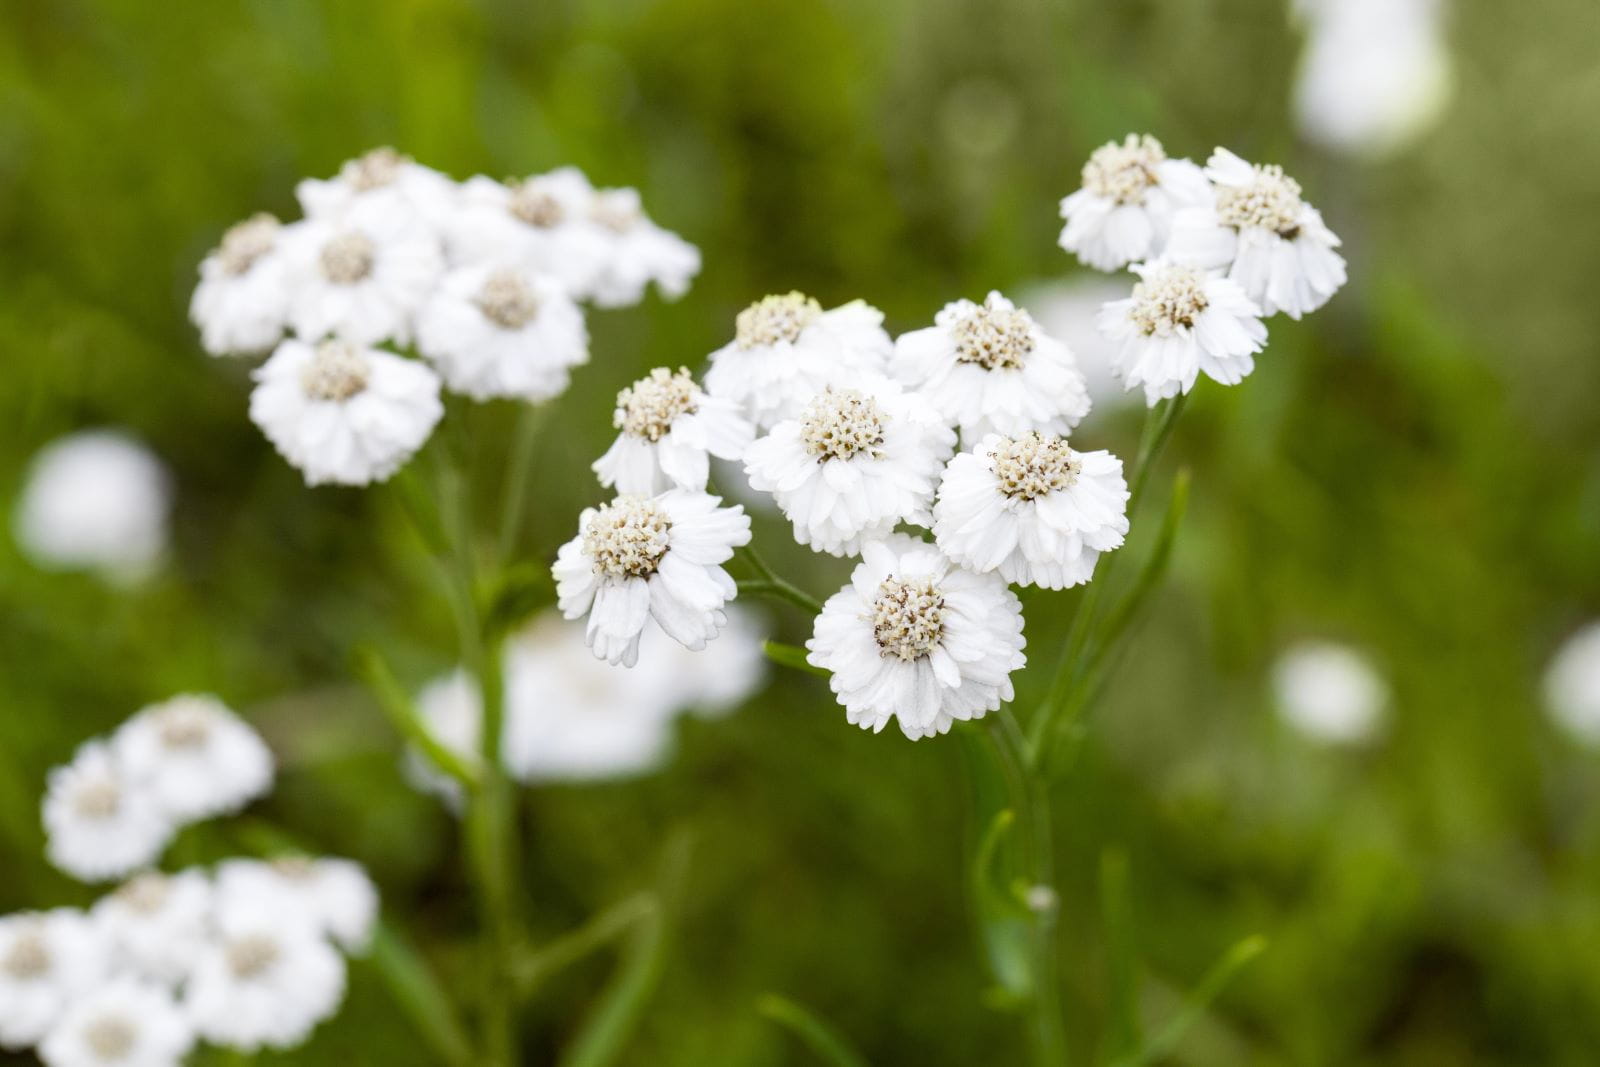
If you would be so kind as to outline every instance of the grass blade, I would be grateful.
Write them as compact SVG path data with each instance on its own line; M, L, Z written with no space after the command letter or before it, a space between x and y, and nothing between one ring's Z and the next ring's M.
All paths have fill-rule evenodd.
M457 1018L451 1001L436 977L415 949L397 930L381 920L374 929L369 958L370 963L383 979L395 1001L405 1012L422 1036L443 1062L464 1067L476 1061L468 1039Z
M1214 964L1187 998L1180 1012L1136 1053L1116 1062L1114 1067L1139 1067L1159 1061L1175 1049L1189 1030L1204 1014L1214 1000L1240 970L1264 951L1267 944L1265 937L1253 935L1235 944Z
M790 1031L820 1059L834 1067L867 1067L868 1061L847 1042L837 1031L808 1009L794 1001L774 993L768 993L758 999L756 1007L762 1016Z

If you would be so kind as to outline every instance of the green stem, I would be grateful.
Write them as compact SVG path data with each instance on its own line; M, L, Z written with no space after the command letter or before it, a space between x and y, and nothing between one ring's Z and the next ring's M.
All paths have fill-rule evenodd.
M820 614L823 604L792 583L782 578L749 546L738 548L738 553L758 574L759 578L739 580L736 584L740 593L765 596L786 601L814 615Z
M511 559L521 533L522 521L537 439L546 413L546 406L529 404L524 406L519 415L506 472L506 478L502 497L503 507L498 542L498 557L502 562Z

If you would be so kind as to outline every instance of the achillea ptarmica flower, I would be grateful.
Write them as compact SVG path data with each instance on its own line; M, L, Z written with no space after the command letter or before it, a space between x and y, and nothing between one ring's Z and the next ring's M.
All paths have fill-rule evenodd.
M859 300L825 312L816 300L797 291L761 299L738 314L735 340L712 353L705 378L707 392L737 402L760 431L795 416L812 396L831 385L848 385L864 374L883 373L893 344L882 326L883 313Z
M362 952L369 942L378 911L378 893L362 866L350 860L289 855L270 860L236 859L219 864L216 874L217 911L225 924L232 911L240 910L257 915L280 914L286 922L305 922L349 952Z
M721 565L750 540L750 523L741 506L721 508L719 497L673 489L656 497L620 496L602 507L585 509L580 517L578 536L560 548L554 568L560 610L569 621L587 615L586 640L597 657L632 667L637 661L640 636L652 617L669 636L694 651L702 648L726 624L725 604L736 596L736 585Z
M589 218L595 191L578 169L566 166L550 173L502 183L479 175L462 184L459 209L446 235L446 248L452 263L510 262L557 279L574 298L581 299L592 289L608 262L612 243L603 229Z
M168 988L143 980L120 976L72 1004L39 1044L38 1054L47 1067L178 1067L194 1044L195 1031Z
M701 268L700 250L677 235L659 226L644 213L637 189L621 188L595 191L589 207L589 220L600 228L609 243L604 263L584 294L600 307L616 307L634 305L643 299L646 287L653 282L664 297L674 300L683 295Z
M1275 165L1252 165L1224 148L1217 148L1205 169L1215 188L1212 204L1183 209L1175 218L1166 257L1224 271L1267 316L1283 312L1296 319L1322 306L1347 280L1345 261L1335 250L1341 242L1324 223L1320 213L1301 198L1301 186Z
M986 435L973 451L956 455L946 468L933 511L933 530L939 546L955 563L981 573L996 571L1008 582L1057 590L1090 581L1100 554L1121 546L1128 530L1126 510L1129 495L1120 459L1105 451L1077 452L1061 437L1033 432L1016 437Z
M518 266L506 264L475 264L449 272L418 313L416 333L418 347L438 371L447 388L481 401L499 397L539 402L560 395L569 385L571 368L588 362L588 336L583 314L558 280Z
M174 833L174 824L157 800L128 775L104 741L90 741L81 746L71 763L51 770L43 806L43 820L47 835L47 856L56 867L87 883L115 879L154 863Z
M314 344L289 338L254 375L258 383L250 398L250 416L289 463L302 471L308 484L364 485L389 478L422 446L443 414L438 376L420 362L339 340L327 340Z
M1094 151L1082 170L1082 187L1062 200L1059 208L1065 224L1059 238L1060 247L1075 254L1086 265L1105 272L1160 255L1168 236L1173 215L1179 208L1204 202L1209 194L1202 169L1186 159L1168 159L1160 142L1148 135L1129 134L1122 143L1109 142Z
M43 912L23 912L0 917L0 1048L19 1049L38 1043L71 1005L103 982L110 962L95 926L83 913L64 908Z
M290 1048L303 1042L317 1024L333 1015L343 999L346 985L346 964L336 949L307 922L287 921L282 912L258 913L246 908L222 909L219 902L218 922L212 938L200 953L184 987L184 1006L199 1035L211 1043L252 1051L262 1048Z
M1253 355L1264 347L1267 333L1258 308L1235 282L1211 271L1165 260L1133 267L1140 278L1129 298L1106 304L1096 322L1103 333L1121 346L1116 365L1128 388L1143 385L1148 405L1153 406L1161 399L1189 392L1201 371L1221 384L1235 385L1254 369Z
M449 177L389 147L379 147L344 163L336 176L330 179L304 179L296 186L296 195L306 216L312 218L335 216L348 212L355 204L372 199L396 199L432 228L439 229L448 224L457 206L457 186Z
M894 717L907 737L914 740L947 732L954 721L978 718L1014 695L1009 675L1024 665L1021 604L998 574L981 575L955 566L936 546L899 534L866 545L848 584L826 601L807 644L809 663L831 672L830 686L846 710L849 722L878 732Z
M115 969L174 986L183 980L194 963L209 934L212 911L212 885L204 871L191 869L172 874L145 871L97 901L90 915L105 938Z
M708 394L695 383L687 368L674 373L666 368L657 368L618 394L612 425L621 431L615 442L593 466L601 484L624 494L650 496L673 487L701 492L708 484L710 455L729 460L740 457L753 438L754 430L733 401Z
M344 212L305 219L286 228L284 254L288 265L290 292L287 318L298 337L313 342L331 335L350 342L371 344L387 340L403 345L411 340L414 315L435 285L444 266L439 239L404 202L389 198L369 198L356 201Z
M271 789L274 758L258 734L216 698L208 695L181 695L143 709L119 728L110 742L127 777L153 796L172 819L182 824L237 810Z
M1589 745L1600 746L1600 622L1591 622L1572 635L1559 649L1547 668L1543 681L1543 691L1547 709L1553 720L1576 740Z
M901 521L926 525L939 473L955 446L955 434L919 394L905 392L894 382L880 376L858 378L856 387L828 387L813 396L796 418L781 421L746 450L746 470L753 488L771 493L782 511L791 521L797 542L834 555L855 555L863 541L884 537Z
M896 340L890 368L896 378L925 397L946 421L958 427L963 441L969 443L990 432L1017 434L1034 430L1066 434L1091 408L1085 383L1067 346L1044 334L1032 317L997 292L990 292L981 305L962 299L947 305L935 316L935 325L904 334Z
M1273 667L1272 682L1278 711L1289 724L1313 740L1337 744L1355 744L1368 740L1378 731L1388 698L1388 687L1365 656L1345 646L1319 640L1295 645L1284 652Z
M276 345L286 326L290 291L282 240L284 226L271 214L259 213L227 229L219 246L202 261L199 268L200 280L191 298L190 317L201 333L202 346L214 356L262 354Z

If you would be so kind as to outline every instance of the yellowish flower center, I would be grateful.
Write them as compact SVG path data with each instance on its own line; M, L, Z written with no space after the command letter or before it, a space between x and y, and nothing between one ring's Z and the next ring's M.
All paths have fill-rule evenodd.
M133 1022L119 1015L106 1015L88 1022L83 1031L84 1042L92 1053L102 1062L115 1062L127 1058L135 1049L138 1031Z
M976 364L987 370L1020 368L1034 346L1034 322L1025 310L1001 305L991 294L982 305L977 305L953 325L958 361L965 363Z
M474 301L486 318L506 330L520 330L537 316L540 305L537 295L520 274L514 270L500 269L489 275Z
M121 789L115 782L108 779L101 779L80 785L72 796L72 808L81 818L98 820L108 819L116 815L121 806Z
M849 461L860 454L872 459L882 459L887 417L873 398L856 390L827 388L810 401L801 417L800 439L805 448L821 462L836 459Z
M281 955L281 950L276 940L266 935L252 934L230 940L225 947L225 957L229 968L237 978L247 980L260 977L277 962Z
M562 204L546 187L540 178L535 177L511 184L511 194L508 207L513 216L527 225L543 229L553 228L565 221L566 213Z
M1121 205L1142 203L1146 191L1157 183L1156 167L1166 159L1162 145L1152 136L1129 134L1121 144L1110 142L1094 151L1082 171L1083 187L1094 195L1110 199Z
M225 273L234 276L243 275L261 258L273 250L281 225L275 217L267 213L258 213L250 218L234 225L225 232L216 254L217 260Z
M822 314L821 306L815 299L797 291L792 291L786 294L766 296L739 313L736 319L736 343L742 350L797 341L803 331Z
M0 966L9 977L18 981L28 981L43 978L52 968L52 957L45 939L40 931L30 928L20 933L12 942Z
M676 374L664 368L656 368L648 375L618 393L612 425L626 433L655 442L669 432L673 423L679 416L693 413L697 408L700 391L687 368L680 368Z
M348 341L326 340L317 344L312 358L302 370L302 386L306 395L313 400L339 402L347 400L363 391L367 386L370 374L370 361L362 350Z
M1145 336L1169 337L1194 328L1197 318L1210 304L1204 288L1204 276L1201 271L1187 266L1168 265L1146 276L1134 286L1131 317Z
M1081 472L1081 465L1063 437L1032 432L1019 437L1006 439L989 453L1000 490L1007 497L1028 501L1072 486Z
M348 161L341 169L341 177L357 191L368 191L393 184L397 179L403 166L412 160L390 146L376 148L353 160Z
M670 546L671 520L652 501L641 497L622 496L596 510L582 532L582 550L591 561L595 573L611 578L647 578L654 574Z
M939 644L944 632L944 599L931 579L901 580L891 576L881 583L873 605L873 632L883 657L895 657L906 662L914 661L929 654Z
M364 234L357 231L347 231L332 238L323 245L319 257L320 270L326 280L336 285L352 285L367 279L372 273L375 249L372 241Z
M1257 228L1268 230L1289 240L1298 235L1303 204L1300 184L1286 175L1278 165L1254 166L1254 181L1244 186L1223 185L1218 188L1216 202L1218 216L1224 224L1238 229Z

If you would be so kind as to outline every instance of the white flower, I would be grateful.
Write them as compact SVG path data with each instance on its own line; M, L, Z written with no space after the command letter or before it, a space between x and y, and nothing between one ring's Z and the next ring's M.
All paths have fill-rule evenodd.
M735 709L762 687L768 675L768 660L763 648L771 626L757 614L736 603L727 608L728 622L716 641L697 653L690 651L658 634L647 634L642 643L639 668L672 684L675 704L705 718L719 717Z
M595 193L583 173L572 166L507 184L481 176L470 179L462 185L460 207L445 238L452 263L469 264L488 262L513 263L557 279L575 299L589 292L607 265L612 242L604 229L589 217Z
M73 1004L39 1045L39 1056L47 1067L178 1067L194 1044L195 1032L168 989L138 979L119 977Z
M390 147L379 147L343 164L337 176L330 179L304 179L296 188L297 197L307 217L318 218L347 214L355 204L374 199L396 198L431 227L440 228L449 223L457 206L458 187L449 177L412 159Z
M675 373L659 367L618 394L612 425L622 432L605 454L592 465L601 484L625 494L653 495L673 487L702 492L708 484L710 455L728 459L740 457L753 438L753 429L732 400L709 395L696 384L686 368Z
M1600 746L1600 622L1592 622L1577 631L1560 648L1547 668L1543 683L1545 703L1554 721L1582 743Z
M559 281L518 266L476 263L449 272L419 312L416 331L418 347L436 366L447 387L481 401L503 396L537 402L562 394L570 383L570 369L589 361L588 336L583 314Z
M202 261L199 268L200 280L191 298L190 318L200 330L202 345L211 355L254 354L269 351L280 339L287 323L289 288L287 266L282 249L282 224L271 214L260 213L226 230L218 247Z
M1369 739L1378 730L1389 690L1367 659L1348 647L1328 642L1308 642L1291 647L1281 654L1273 669L1272 679L1278 711L1292 726L1314 740L1343 744L1355 744Z
M947 732L953 721L978 718L1014 696L1009 674L1024 665L1021 604L997 574L981 575L955 567L935 546L900 534L866 545L848 584L826 601L807 644L809 662L832 673L829 685L847 711L847 721L878 732L894 717L907 737L914 740Z
M997 570L1007 582L1057 589L1089 582L1100 554L1121 546L1128 529L1126 510L1129 494L1120 459L1105 451L1076 452L1059 436L1030 433L1016 437L987 435L973 452L958 454L947 465L935 505L933 531L940 548L957 564L982 573Z
M1133 267L1140 278L1129 298L1106 304L1097 322L1104 335L1119 343L1118 369L1129 389L1143 385L1148 405L1153 406L1161 399L1190 391L1201 371L1221 384L1235 385L1254 369L1253 354L1263 349L1267 336L1257 308L1234 281L1200 268L1160 261Z
M781 510L791 521L797 542L834 555L855 555L863 541L886 536L900 521L926 525L939 472L955 446L955 434L919 395L905 392L889 379L876 376L857 380L858 388L830 387L813 396L798 418L781 421L746 450L746 468L752 487L772 493Z
M826 387L852 384L860 375L883 372L893 344L882 326L883 313L859 300L825 312L816 300L798 292L767 296L738 314L735 340L712 353L704 379L708 393L737 402L760 431L783 420L797 417L808 400Z
M362 952L369 942L378 911L378 893L362 866L347 859L286 856L267 861L235 859L220 864L216 874L217 907L225 925L232 912L242 911L251 915L281 914L286 921L307 923L314 931L326 935L347 951Z
M472 766L480 763L482 705L478 689L472 677L464 670L458 669L429 681L418 693L414 704L423 724L434 739ZM408 746L403 758L402 770L408 781L420 791L438 796L458 812L466 799L460 782L435 767L425 754L414 746ZM583 660L591 663L594 657L586 655Z
M284 229L283 239L290 286L288 321L301 340L316 342L330 335L355 343L370 344L388 340L404 345L412 337L413 317L438 280L444 265L439 241L412 208L396 197L359 198L342 212L305 219Z
M702 265L699 250L676 234L659 227L643 212L638 192L630 188L596 190L589 206L589 217L608 237L608 250L602 267L585 293L600 307L628 306L642 301L646 286L652 281L667 299L682 297Z
M174 825L155 797L130 778L114 758L111 748L101 740L82 744L71 763L51 770L43 806L43 820L47 835L47 856L56 867L87 883L115 879L155 862L174 833Z
M333 1015L344 998L347 968L338 951L307 922L293 921L276 908L260 912L235 907L219 917L219 924L211 941L201 951L183 990L185 1009L200 1036L212 1043L252 1052L263 1047L288 1048L302 1043L317 1024Z
M0 917L0 1047L18 1049L38 1043L69 1006L102 982L109 962L99 930L80 912L64 908L43 912L18 913Z
M196 868L169 875L152 871L142 873L98 901L90 913L106 939L116 968L159 982L174 985L181 982L195 962L209 935L212 910L212 883L206 874Z
M118 729L110 742L128 778L150 793L176 822L187 823L237 810L270 790L273 774L273 755L256 732L215 697L207 695L181 695L141 710Z
M602 659L631 666L637 661L640 635L652 617L666 633L690 649L702 649L727 621L722 607L736 595L735 582L720 565L750 539L750 522L741 507L722 508L718 497L674 489L653 498L622 496L603 506L582 511L579 535L560 549L554 568L560 610L568 620L587 615L586 644Z
M1082 187L1062 200L1059 208L1065 224L1058 241L1062 249L1076 254L1085 265L1104 271L1117 270L1131 263L1159 256L1167 239L1174 212L1181 207L1202 203L1209 197L1205 177L1200 168L1186 159L1167 159L1161 143L1151 136L1129 134L1121 144L1109 142L1094 151L1082 170Z
M1080 274L1068 278L1036 284L1023 294L1022 300L1046 335L1057 338L1072 352L1075 364L1082 375L1093 407L1101 410L1126 404L1131 398L1116 375L1114 367L1117 346L1100 333L1095 323L1100 310L1107 303L1121 299L1127 294L1127 283L1122 277L1096 274Z
M254 373L258 383L250 398L250 416L285 459L303 472L308 485L328 484L363 485L389 478L422 446L443 414L438 377L420 362L342 341L328 340L314 345L290 338Z
M162 557L168 543L168 518L172 500L171 477L166 467L147 447L118 432L92 429L60 438L41 449L32 460L13 520L18 544L35 564L49 569L93 569L115 582L134 582L148 575Z
M1018 434L1033 430L1066 434L1089 412L1090 402L1084 381L1067 346L1044 334L1030 315L997 292L991 292L981 305L962 299L947 305L935 316L935 325L901 335L895 343L890 372L908 387L921 393L947 422L957 427L967 445L990 432Z
M1253 166L1222 147L1208 161L1206 173L1216 187L1213 204L1180 210L1174 221L1166 256L1177 261L1223 270L1268 317L1281 311L1296 319L1322 306L1346 282L1346 263L1335 250L1341 242L1325 225L1319 212L1301 199L1301 187L1277 166Z

